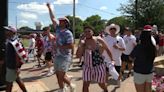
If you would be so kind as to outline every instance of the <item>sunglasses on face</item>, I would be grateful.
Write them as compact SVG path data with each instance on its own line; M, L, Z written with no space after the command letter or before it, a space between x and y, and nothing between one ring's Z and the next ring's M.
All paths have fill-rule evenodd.
M110 28L110 30L116 30L116 28Z

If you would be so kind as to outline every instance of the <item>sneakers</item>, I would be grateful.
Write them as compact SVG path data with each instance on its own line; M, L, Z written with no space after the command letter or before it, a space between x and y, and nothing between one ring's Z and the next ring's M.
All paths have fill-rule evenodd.
M70 92L76 92L75 87L76 89L76 85L71 83L70 88Z
M67 91L68 90L68 86L65 82L64 84L64 90Z
M70 92L77 92L75 91L76 85L71 83L70 88ZM63 89L59 89L58 92L66 92L67 90L68 89L66 84L64 84L64 88Z
M52 71L50 69L46 76L48 77L53 75L55 73Z
M67 92L63 89L59 89L58 92Z

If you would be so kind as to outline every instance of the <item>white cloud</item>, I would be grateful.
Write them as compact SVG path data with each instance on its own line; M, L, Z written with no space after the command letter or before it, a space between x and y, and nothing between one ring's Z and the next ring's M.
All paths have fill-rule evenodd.
M46 3L39 4L38 2L31 2L27 4L21 4L16 7L20 10L21 10L29 12L38 13L36 14L41 14L48 13L48 9L46 5ZM51 5L51 9L53 10L53 5Z
M19 23L26 24L29 22L26 20L20 20Z
M20 15L23 19L37 19L38 18L36 14L28 12L21 12Z
M74 16L81 19L83 18L80 16Z
M99 10L105 10L109 9L105 6L103 6L99 8L101 9Z
M77 15L74 17L78 18L83 19L82 16ZM73 14L69 15L73 17Z
M54 3L55 4L61 4L59 5L64 4L73 4L73 0L55 0ZM78 0L75 0L76 5L78 2Z

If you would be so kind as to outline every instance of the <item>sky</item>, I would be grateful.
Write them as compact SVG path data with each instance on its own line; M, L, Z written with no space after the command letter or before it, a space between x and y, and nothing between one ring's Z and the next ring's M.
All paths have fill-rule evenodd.
M23 26L28 26L32 28L35 28L35 23L39 22L43 24L43 26L47 26L52 23L51 22L46 4L48 1L51 5L51 7L56 17L57 18L69 15L73 16L73 0L8 0L8 21L9 25L12 25L17 27L18 28L22 27ZM84 20L88 17L92 15L96 15L96 14L100 15L102 19L106 19L108 20L115 17L120 16L122 15L120 11L118 11L116 10L120 8L120 4L126 4L128 0L75 0L76 4L76 17L78 17Z

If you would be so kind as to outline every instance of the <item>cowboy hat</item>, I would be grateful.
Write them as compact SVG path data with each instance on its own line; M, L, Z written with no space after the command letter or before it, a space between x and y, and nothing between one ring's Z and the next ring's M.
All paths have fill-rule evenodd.
M120 31L120 29L119 25L113 24L111 24L105 28L105 32L109 34L111 33L109 32L111 28L115 28L116 29L116 33L117 35Z

